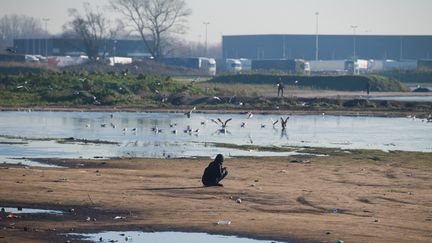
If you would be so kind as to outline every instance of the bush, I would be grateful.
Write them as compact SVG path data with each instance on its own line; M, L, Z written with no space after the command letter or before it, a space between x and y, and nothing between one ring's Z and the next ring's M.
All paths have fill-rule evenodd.
M322 89L346 91L362 91L366 90L368 81L371 85L371 91L408 91L410 90L398 81L394 79L377 75L363 76L297 76L275 75L253 74L238 74L236 75L225 75L216 77L208 81L211 83L225 83L256 84L275 84L280 80L286 85L309 87L317 89Z

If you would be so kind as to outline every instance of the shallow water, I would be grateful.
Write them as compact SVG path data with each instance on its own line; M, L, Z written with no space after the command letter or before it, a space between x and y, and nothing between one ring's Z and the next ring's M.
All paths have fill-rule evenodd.
M110 242L111 240L121 242L138 242L161 243L173 243L171 242L180 243L200 242L217 243L238 243L273 242L277 243L276 241L272 241L256 240L247 238L243 238L232 236L214 235L203 233L194 233L172 232L156 232L152 233L142 232L100 232L102 233L88 234L70 234L68 235L79 236L84 237L84 238L93 242L101 242L100 239L102 236L102 242Z
M182 113L131 113L119 112L115 113L93 112L0 112L0 134L36 138L64 138L95 139L118 142L120 144L84 144L80 143L60 144L53 140L47 141L26 140L27 144L0 144L0 164L8 158L38 157L77 158L112 157L152 157L156 158L206 156L212 157L218 153L222 153L228 156L269 156L294 154L290 152L280 153L271 152L249 151L214 147L212 143L227 143L241 145L278 146L297 146L330 147L346 149L369 149L419 151L432 152L432 138L431 134L432 124L419 119L351 116L303 115L290 116L287 128L284 132L278 123L273 128L271 119L281 119L276 115L255 115L248 119L245 114L210 114L196 113L189 119ZM220 127L210 120L219 118L224 121L230 117L225 133L220 132ZM0 141L23 141L2 137ZM183 132L188 126L193 130L189 133ZM151 131L154 127L162 130L158 133ZM242 122L246 123L245 128L240 127ZM107 124L103 128L100 124ZM170 127L170 123L177 126ZM111 122L116 128L111 127ZM172 133L176 129L176 134Z
M63 211L55 210L36 209L30 208L23 208L20 210L17 209L19 208L5 207L4 208L6 213L19 214L48 214L61 215L65 213ZM0 208L2 208L1 205Z

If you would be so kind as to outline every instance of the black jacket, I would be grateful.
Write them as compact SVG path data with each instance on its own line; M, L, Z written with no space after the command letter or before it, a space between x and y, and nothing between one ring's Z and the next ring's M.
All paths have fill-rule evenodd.
M202 183L207 186L211 185L215 185L219 182L221 178L223 173L222 164L217 162L213 161L206 168L202 177Z

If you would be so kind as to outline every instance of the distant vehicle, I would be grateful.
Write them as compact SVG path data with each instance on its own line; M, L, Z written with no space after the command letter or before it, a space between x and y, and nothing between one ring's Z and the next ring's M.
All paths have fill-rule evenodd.
M206 73L207 75L212 76L216 75L216 61L214 58L200 57L183 58L181 57L172 57L168 58L164 58L160 60L161 63L166 65L183 67L200 70Z
M259 59L255 60L252 60L251 67L252 70L274 70L291 73L304 73L308 71L307 68L308 67L307 62L302 59Z
M345 60L311 60L310 62L309 60L310 67L310 71L311 73L324 74L341 74L345 73Z
M229 72L233 72L238 73L242 71L242 64L240 60L241 59L226 59L225 64L226 62L226 71Z
M34 55L25 55L25 62L30 63L38 63L39 61L39 59Z
M362 73L367 73L369 70L369 62L368 60L360 59L347 59L345 62L345 70L348 74L357 75L361 74Z
M241 66L242 71L248 71L252 70L252 60L250 59L242 58L238 59L240 60Z
M133 61L134 60L130 57L119 57L115 56L117 57L110 57L108 58L108 62L110 66L114 66L116 64L120 64L124 65L127 64L131 64Z

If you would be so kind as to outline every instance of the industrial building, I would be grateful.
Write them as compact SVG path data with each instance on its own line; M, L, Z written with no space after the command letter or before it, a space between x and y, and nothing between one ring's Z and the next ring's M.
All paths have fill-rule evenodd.
M318 60L339 60L355 57L363 59L386 60L386 59L401 60L407 60L432 59L432 36L394 35L289 35L227 35L222 37L222 47L223 59L233 58L264 59L295 59L316 60L316 45L318 42Z
M44 56L59 56L84 55L85 49L83 41L79 39L57 38L49 38L45 39L15 39L13 47L17 54L43 55ZM101 45L100 52L108 56L140 57L149 56L149 53L142 40L107 40Z

